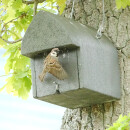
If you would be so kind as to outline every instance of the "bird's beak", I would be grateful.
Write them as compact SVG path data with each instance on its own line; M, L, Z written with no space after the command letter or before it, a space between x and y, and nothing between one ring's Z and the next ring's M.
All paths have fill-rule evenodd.
M60 52L60 50L55 51L57 52L58 55Z

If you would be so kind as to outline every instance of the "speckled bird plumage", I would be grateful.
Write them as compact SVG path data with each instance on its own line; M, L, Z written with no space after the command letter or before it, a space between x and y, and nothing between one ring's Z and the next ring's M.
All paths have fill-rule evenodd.
M51 51L45 59L44 61L44 65L42 73L39 75L39 79L40 79L42 83L44 79L47 72L51 74L57 78L61 80L63 80L67 78L67 74L65 70L64 70L62 66L59 62L58 59L58 55L59 49L57 48L52 49Z

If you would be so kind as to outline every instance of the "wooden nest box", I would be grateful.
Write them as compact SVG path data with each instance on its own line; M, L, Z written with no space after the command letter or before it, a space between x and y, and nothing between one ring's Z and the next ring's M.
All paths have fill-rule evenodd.
M69 19L46 12L40 11L34 18L27 30L25 34L24 38L22 42L22 55L32 58L31 59L32 78L33 94L34 98L41 100L61 106L69 108L74 108L83 107L91 105L96 104L113 101L119 99L121 95L120 84L120 71L118 61L118 56L117 51L113 44L104 36L100 39L95 38L96 32L94 29L87 27L79 23ZM68 74L69 78L63 81L56 78L52 75L48 73L45 78L44 82L40 82L38 75L42 72L43 66L43 60L53 47L57 47L63 52L60 55L59 60ZM56 92L56 85L55 83L59 84L59 88L60 94Z

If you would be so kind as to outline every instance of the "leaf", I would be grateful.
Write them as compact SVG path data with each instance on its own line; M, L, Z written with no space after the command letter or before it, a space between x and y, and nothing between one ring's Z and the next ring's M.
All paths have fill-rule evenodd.
M12 3L12 8L15 10L19 9L22 5L22 0L14 0Z
M130 5L130 0L127 0L127 3L129 7Z
M16 62L15 63L13 67L13 69L17 70L17 71L21 70L19 71L24 71L26 67L27 63L29 66L30 62L30 59L21 55L20 56L20 57L15 59Z
M130 0L116 0L116 5L117 9L120 9L121 7L125 8L130 5Z
M11 54L12 53L13 55L16 50L16 48L15 47L11 47L8 49L7 50L3 55L3 57L4 57ZM4 47L7 48L9 46Z
M2 3L7 6L9 1L10 0L2 0Z
M5 23L15 18L15 12L12 7L8 7L7 10L7 18L5 19Z
M7 74L11 71L12 67L12 63L10 59L8 59L7 62L4 67L5 73L6 74Z
M12 85L15 91L20 91L18 90L24 86L24 79L22 78L16 78L15 74L14 76L13 74L14 78L14 81L13 79Z
M14 89L12 84L14 79L13 77L8 77L10 78L6 79L7 83L4 85L6 88L6 92L9 94L15 91L14 90Z
M120 9L121 7L121 2L122 4L121 0L116 0L116 5L117 9Z
M118 120L114 123L113 122L113 126L111 126L106 130L129 130L130 128L130 124L129 126L130 122L130 113L127 117L126 115L124 116L120 115Z
M1 87L3 88L0 88L0 92L4 90L5 86Z
M127 1L125 0L121 0L121 4L123 8L126 8L127 5Z
M0 38L0 48L1 48L5 45L7 44Z
M3 6L1 3L0 5L0 9L1 11L4 7L4 3Z
M18 96L25 100L27 99L29 95L28 96L28 91L27 90L24 86L22 87L18 90Z
M17 73L15 76L16 79L23 78L27 76L28 75L27 71L24 71Z
M62 14L66 6L66 0L57 0L57 5L58 5L60 9L59 8L60 14L61 15Z
M25 77L24 78L24 84L28 92L30 92L32 83L31 80L31 78Z

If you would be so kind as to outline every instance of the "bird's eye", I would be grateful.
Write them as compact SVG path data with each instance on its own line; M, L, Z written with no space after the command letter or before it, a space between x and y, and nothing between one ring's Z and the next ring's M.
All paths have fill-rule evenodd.
M51 55L53 56L57 56L57 53L56 52L52 52Z

